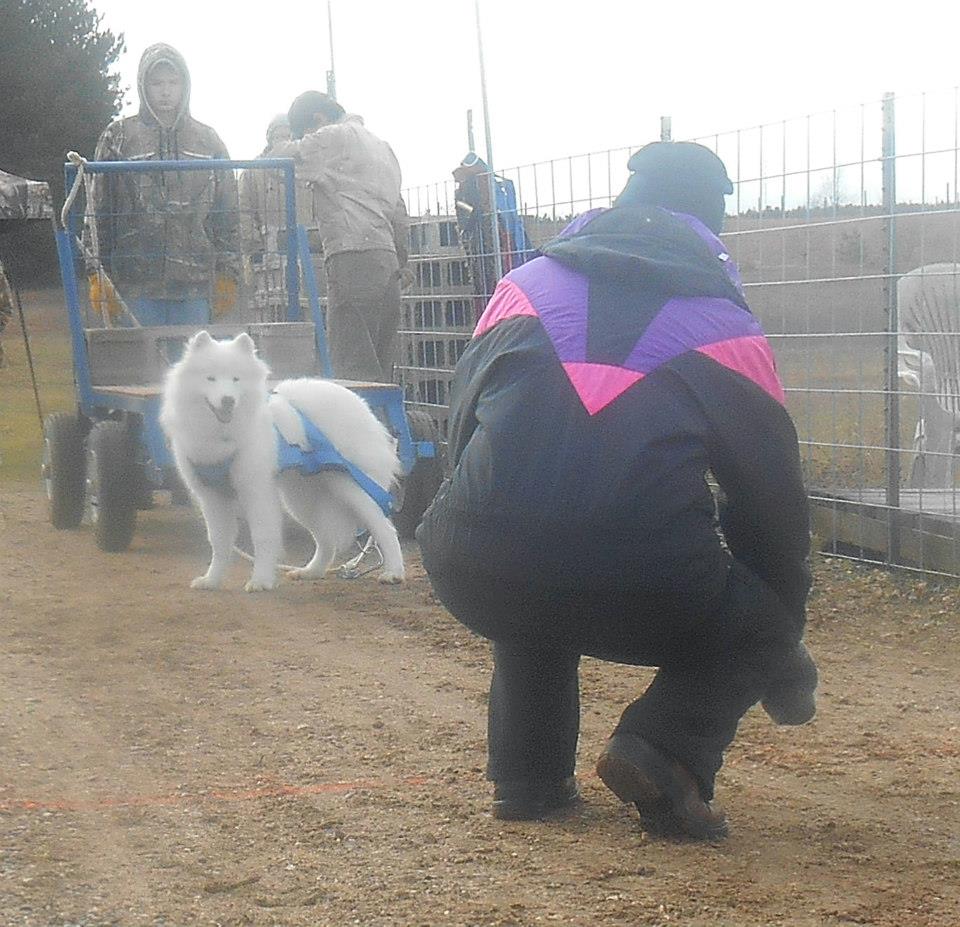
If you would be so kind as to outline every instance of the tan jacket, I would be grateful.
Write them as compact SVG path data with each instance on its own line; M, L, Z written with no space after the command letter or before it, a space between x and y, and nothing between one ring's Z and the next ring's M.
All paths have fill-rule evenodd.
M364 127L361 117L348 115L338 123L322 127L298 140L279 145L276 154L294 157L297 161L296 171L313 194L310 205L326 257L349 251L385 250L397 253L401 265L406 261L406 209L401 196L401 174L398 162L390 146Z

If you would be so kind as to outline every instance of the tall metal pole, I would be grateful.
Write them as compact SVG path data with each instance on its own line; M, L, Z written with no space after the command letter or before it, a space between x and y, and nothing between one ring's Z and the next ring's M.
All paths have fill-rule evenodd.
M475 140L473 122L473 109L468 109L466 114L467 122L467 130L468 152L475 152Z
M331 0L328 0L327 4L328 20L328 31L330 54L330 68L326 73L327 94L336 101L336 85L334 55L333 27L332 20L332 9Z
M496 202L496 187L494 175L494 166L491 130L487 91L479 0L475 0L475 12L478 48L486 149L486 160L489 172L488 177L488 193L491 205L490 216L490 225L492 236L492 244L497 280L502 276L502 260L499 237L499 231Z
M896 154L895 127L895 95L887 92L883 97L882 184L884 219L886 225L884 283L886 308L885 371L885 419L886 459L886 504L888 508L888 563L895 564L900 561L899 509L900 505L900 438L898 348L899 318L896 281Z
M41 404L30 339L28 333L18 281L8 269L7 277L18 312L25 350L40 426L41 434L43 430L43 412ZM5 266L10 268L12 262L8 261L5 265L0 254L0 273Z

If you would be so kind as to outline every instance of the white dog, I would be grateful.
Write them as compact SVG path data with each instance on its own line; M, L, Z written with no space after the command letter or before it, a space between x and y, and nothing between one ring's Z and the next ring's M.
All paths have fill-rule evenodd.
M307 565L287 574L293 578L319 578L327 571L337 554L363 530L368 530L385 559L379 581L394 584L404 580L404 566L397 532L383 508L385 495L401 471L393 438L360 397L333 382L315 379L282 380L272 393L267 390L268 366L257 357L254 344L246 332L229 341L216 341L204 330L189 339L183 357L167 373L160 422L170 441L179 472L201 508L213 554L207 572L190 583L196 589L218 589L233 557L240 514L247 519L254 550L253 572L244 589L251 592L275 588L282 545L282 504L312 535L317 549ZM323 443L324 435L336 463L305 476L304 469L280 469L281 449L288 457Z

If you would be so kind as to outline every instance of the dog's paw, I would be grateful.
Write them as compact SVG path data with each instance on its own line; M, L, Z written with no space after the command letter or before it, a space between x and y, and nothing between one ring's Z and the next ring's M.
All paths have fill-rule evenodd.
M405 575L402 573L382 572L377 579L379 583L387 585L395 585L403 583L405 579Z
M203 575L195 578L190 584L190 588L197 590L216 590L220 588L220 584L219 581L211 579L207 575Z
M266 581L252 578L244 585L244 591L250 593L274 590L278 584L276 580Z
M295 581L318 579L322 578L322 574L315 573L305 568L294 568L285 572L285 577L290 580Z

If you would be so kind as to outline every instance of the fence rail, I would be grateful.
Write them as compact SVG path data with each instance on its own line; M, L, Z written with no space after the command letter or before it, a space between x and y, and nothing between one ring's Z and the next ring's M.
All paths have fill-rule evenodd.
M800 440L805 474L814 510L814 530L826 548L839 555L936 573L960 575L960 521L955 438L960 415L960 87L943 91L883 98L860 105L694 139L718 152L734 182L723 238L742 271L747 298L772 342ZM592 208L609 206L627 179L626 161L637 145L529 164L496 173L496 236L487 173L460 169L449 181L407 191L416 284L406 295L399 376L408 402L430 411L445 432L452 370L496 281L495 266L506 271L555 235L573 216Z

